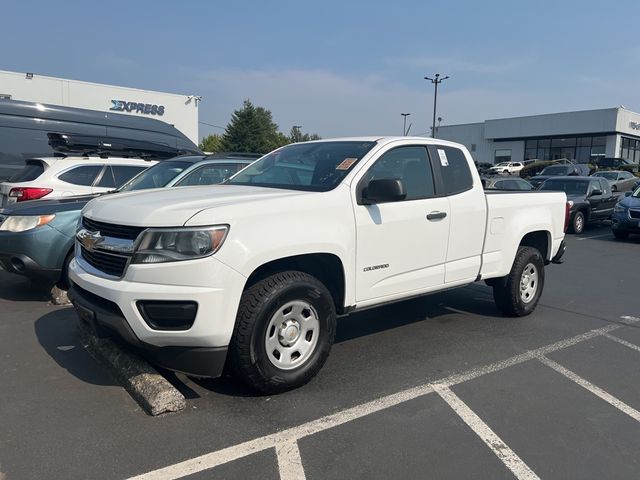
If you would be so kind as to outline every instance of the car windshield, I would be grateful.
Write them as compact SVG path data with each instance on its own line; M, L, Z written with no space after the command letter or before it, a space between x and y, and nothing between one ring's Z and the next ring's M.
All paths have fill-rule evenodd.
M543 175L557 176L566 175L569 170L568 167L564 166L552 166L544 168L540 174Z
M576 195L584 195L587 193L590 181L561 180L547 180L541 188L541 190L562 191L569 195L571 194Z
M617 180L617 173L613 172L599 172L595 174L592 176L602 177L608 180Z
M495 167L502 167L509 166L509 163L505 162L502 162L497 164L496 163Z
M637 188L636 188L632 195L632 197L636 198L640 198L640 186Z
M118 192L127 191L133 191L156 188L160 188L165 186L178 175L195 163L192 162L173 160L175 161L162 161L141 173L119 189Z
M310 191L329 191L337 186L357 162L372 149L376 142L358 141L330 141L318 142L291 144L269 154L229 179L226 183L233 185L247 185L276 188Z

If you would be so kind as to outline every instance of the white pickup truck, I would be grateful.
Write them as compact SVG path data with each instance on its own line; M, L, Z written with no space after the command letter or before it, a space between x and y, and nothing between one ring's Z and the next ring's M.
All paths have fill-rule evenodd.
M156 364L196 376L221 376L224 367L261 392L274 393L300 386L310 380L323 365L333 344L337 315L484 280L493 287L496 306L508 316L525 316L534 310L543 290L545 264L561 262L568 208L564 192L484 192L470 154L462 145L434 139L402 137L398 138L356 138L292 144L266 155L219 186L176 188L100 197L86 205L77 233L76 256L70 265L71 297L80 317L100 335L118 335Z

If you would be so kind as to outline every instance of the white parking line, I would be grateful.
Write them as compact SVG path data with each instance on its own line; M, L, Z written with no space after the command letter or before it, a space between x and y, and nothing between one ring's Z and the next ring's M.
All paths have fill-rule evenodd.
M525 480L534 480L539 478L520 458L516 453L512 451L492 429L452 391L447 387L440 384L431 384L434 390L454 411L480 438L488 447L518 479Z
M130 480L162 480L175 479L206 470L267 449L296 442L302 438L318 433L428 394L434 391L431 382L391 394L306 423L301 425L209 453L133 477ZM440 388L447 388L460 383L525 362L588 340L626 326L623 324L611 324L604 327L586 332L537 349L531 350L502 361L474 368L462 373L452 375L437 382ZM281 464L279 459L279 467L281 471L285 468L285 475L289 472L289 461L293 462L294 456L286 457ZM638 317L625 316L620 318L633 323L640 321ZM296 451L290 450L281 454L288 454Z
M603 336L629 348L640 352L640 346L636 345L632 343L615 336L605 333Z
M576 239L579 241L589 239L599 238L606 237L612 237L612 234L610 233L606 234L598 235L587 237L580 237Z
M281 480L305 480L306 478L297 441L294 438L286 441L277 441L275 446Z
M549 358L539 355L538 360L574 382L600 398L640 423L640 412L602 389L576 374L572 371L567 369Z

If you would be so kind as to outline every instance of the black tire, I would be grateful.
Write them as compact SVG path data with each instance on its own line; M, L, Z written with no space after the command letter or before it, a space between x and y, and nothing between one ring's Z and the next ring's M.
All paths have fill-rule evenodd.
M326 361L334 341L336 324L336 312L332 297L325 285L311 275L297 271L286 271L269 276L245 290L242 296L230 345L228 361L231 372L249 386L266 394L280 393L304 385L316 375ZM315 346L309 353L303 363L290 369L278 368L270 358L265 344L268 334L267 330L271 321L278 313L279 309L294 301L308 303L313 309L319 325Z
M74 249L72 249L67 255L63 264L59 280L55 285L62 290L67 291L70 287L70 281L68 273L70 261L74 258Z
M580 234L584 231L586 220L584 213L581 211L576 212L571 220L571 231L575 234Z
M520 317L528 315L534 311L536 307L543 290L544 284L544 259L538 250L532 247L526 247L520 246L518 250L513 265L509 274L500 281L495 282L493 286L493 292L494 300L498 309L508 316L516 317ZM521 282L525 268L531 265L535 268L537 275L537 284L534 292L529 299L525 302L522 297L521 292Z
M627 231L612 229L612 232L615 238L619 240L624 240L628 238L629 234L629 232Z

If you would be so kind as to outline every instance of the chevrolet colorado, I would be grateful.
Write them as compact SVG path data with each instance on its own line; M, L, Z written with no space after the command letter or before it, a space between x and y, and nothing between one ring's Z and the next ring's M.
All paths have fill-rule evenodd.
M561 260L568 212L564 192L484 192L469 152L461 145L436 139L367 137L290 144L269 154L237 173L223 185L157 190L97 198L85 206L76 236L76 258L70 264L71 298L81 319L101 335L118 335L160 366L198 376L219 377L225 368L261 392L274 393L298 387L309 381L323 365L333 344L337 315L484 280L492 287L497 307L508 316L525 316L534 310L544 288L545 265Z

